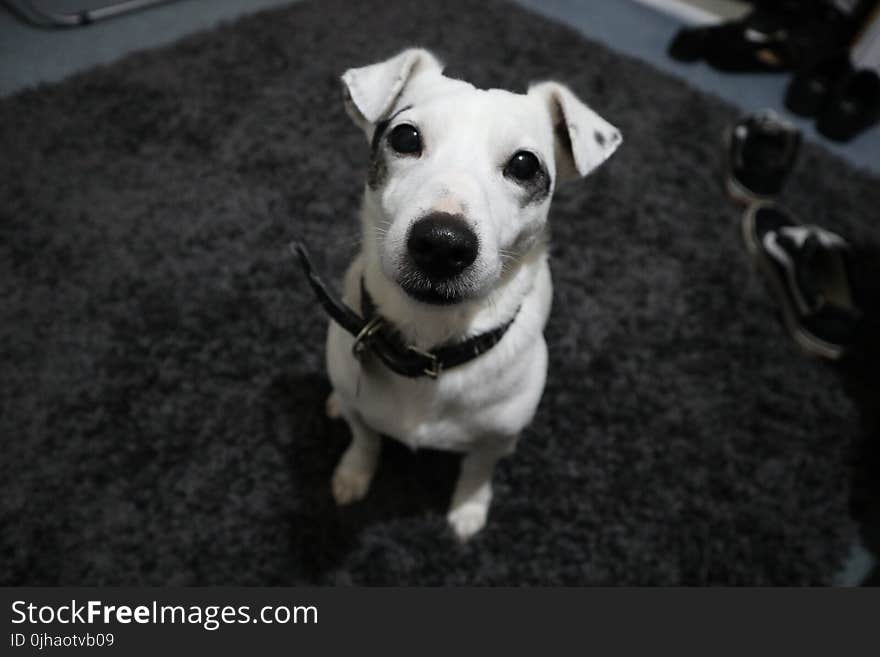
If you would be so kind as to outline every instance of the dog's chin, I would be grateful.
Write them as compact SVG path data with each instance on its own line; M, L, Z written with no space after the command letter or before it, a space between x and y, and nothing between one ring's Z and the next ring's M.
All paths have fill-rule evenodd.
M471 297L465 291L449 284L436 284L426 281L421 281L417 282L400 282L399 284L402 290L410 297L419 302L431 305L442 306L449 306L458 304L466 300Z

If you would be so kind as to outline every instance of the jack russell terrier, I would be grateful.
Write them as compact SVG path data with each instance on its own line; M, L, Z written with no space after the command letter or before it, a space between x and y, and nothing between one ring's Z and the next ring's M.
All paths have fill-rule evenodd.
M327 401L328 416L345 418L353 437L332 475L332 493L339 506L364 498L377 467L382 433L411 446L458 451L464 454L447 518L458 539L467 540L484 526L492 496L491 479L497 459L512 452L522 430L532 421L545 385L548 355L543 330L551 307L552 285L547 260L547 214L556 182L586 176L611 155L622 142L621 133L556 81L534 84L525 95L497 89L481 90L466 82L443 76L441 63L426 49L408 49L384 62L349 70L342 76L347 111L371 143L371 157L361 211L362 248L345 275L343 303L335 301L312 270L303 246L297 247L312 286L331 319L326 344L327 367L333 391Z

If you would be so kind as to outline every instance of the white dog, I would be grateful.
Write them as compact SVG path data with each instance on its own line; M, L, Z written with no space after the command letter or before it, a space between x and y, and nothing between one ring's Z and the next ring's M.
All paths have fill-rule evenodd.
M353 436L332 477L332 494L341 506L363 498L377 468L382 433L412 446L454 450L465 454L447 518L456 534L463 541L484 527L491 498L491 480L496 460L512 451L523 428L531 422L546 383L547 349L542 332L550 310L552 287L547 261L547 213L556 182L589 174L618 148L621 133L556 82L537 83L524 95L496 89L484 90L442 75L442 67L430 52L411 48L386 61L348 71L342 76L348 112L373 145L362 210L362 250L345 274L344 310L328 308L332 317L327 338L327 365L333 388L327 407L329 415L344 417Z

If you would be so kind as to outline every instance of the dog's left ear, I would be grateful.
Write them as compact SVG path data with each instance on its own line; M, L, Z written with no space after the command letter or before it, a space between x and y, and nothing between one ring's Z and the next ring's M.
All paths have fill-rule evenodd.
M586 176L610 157L622 142L621 132L600 116L580 100L564 85L554 82L543 82L531 86L528 91L528 95L537 95L545 102L550 113L555 135L554 140L556 166L558 180L564 180Z
M408 83L418 75L429 71L442 72L442 66L428 50L413 48L408 49L385 61L359 68L349 69L342 76L343 89L346 109L356 124L370 136L374 125L388 114Z

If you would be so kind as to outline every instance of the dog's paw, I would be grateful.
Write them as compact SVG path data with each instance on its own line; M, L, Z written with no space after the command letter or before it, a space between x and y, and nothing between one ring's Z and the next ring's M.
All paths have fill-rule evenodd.
M477 502L467 502L451 510L447 515L447 519L457 538L463 542L468 540L485 526L488 512L488 505Z
M326 401L325 410L327 417L331 419L338 419L341 415L341 410L339 398L335 392L332 392L328 397Z
M331 484L333 496L338 506L343 506L361 500L366 494L369 488L371 478L371 474L366 472L346 467L339 466L334 473Z

